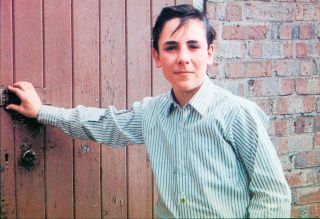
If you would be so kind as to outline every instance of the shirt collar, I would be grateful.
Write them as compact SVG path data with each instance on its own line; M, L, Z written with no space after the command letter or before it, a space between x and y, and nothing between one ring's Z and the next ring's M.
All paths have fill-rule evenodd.
M200 88L189 101L186 105L186 107L189 103L195 110L203 116L205 116L206 112L207 109L210 104L210 100L212 97L212 90L213 86L212 82L208 76L206 76L204 81ZM179 107L179 106L174 96L172 89L170 90L172 91L167 92L167 94L170 100L169 103L170 103L167 109L167 114L170 115L174 108Z

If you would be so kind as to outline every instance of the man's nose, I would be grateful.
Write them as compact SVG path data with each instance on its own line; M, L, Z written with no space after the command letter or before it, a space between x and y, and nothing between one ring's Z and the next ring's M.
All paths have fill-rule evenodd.
M189 64L190 62L190 55L187 49L183 48L182 47L179 51L178 56L178 64L181 65Z

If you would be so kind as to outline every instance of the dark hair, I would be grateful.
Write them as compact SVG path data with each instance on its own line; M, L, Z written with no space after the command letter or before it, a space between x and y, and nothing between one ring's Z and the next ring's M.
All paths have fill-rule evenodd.
M192 6L193 5L183 4L182 5L174 6L167 7L163 8L159 16L157 17L156 22L153 28L152 36L153 44L153 48L159 53L159 49L158 44L160 35L166 22L171 19L176 18L180 18L180 23L179 25L173 33L175 32L190 19L197 19L202 20L205 25L207 38L208 48L211 43L212 43L216 36L215 30L213 28L210 24L205 14Z

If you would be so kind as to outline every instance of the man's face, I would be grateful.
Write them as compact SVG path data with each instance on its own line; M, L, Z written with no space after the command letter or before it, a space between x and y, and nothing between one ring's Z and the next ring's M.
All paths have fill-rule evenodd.
M172 34L176 29L180 23L180 18L174 18L166 22L160 36L158 46L159 44L159 54L153 49L153 55L157 68L161 67L165 77L171 84L175 93L186 93L198 91L206 76L207 64L212 64L213 60L213 44L208 49L205 26L202 21L195 19L190 19L173 34Z

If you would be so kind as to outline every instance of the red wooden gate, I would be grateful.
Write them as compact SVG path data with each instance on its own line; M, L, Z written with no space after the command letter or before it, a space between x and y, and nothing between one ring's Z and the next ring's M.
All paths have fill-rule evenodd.
M155 69L151 59L150 39L152 24L163 6L185 3L192 3L192 0L66 0L0 0L1 25L0 84L5 86L23 80L31 82L38 88L49 88L51 91L50 104L68 108L80 104L88 106L105 107L111 104L119 108L127 108L135 101L147 96L159 94L169 88L160 71ZM1 218L126 218L149 218L153 216L156 202L156 191L154 187L148 159L143 146L133 146L115 149L89 141L73 140L56 129L48 127L36 133L22 122L13 119L2 108L0 112L1 126ZM30 146L37 156L35 167L28 170L19 163L24 146Z

